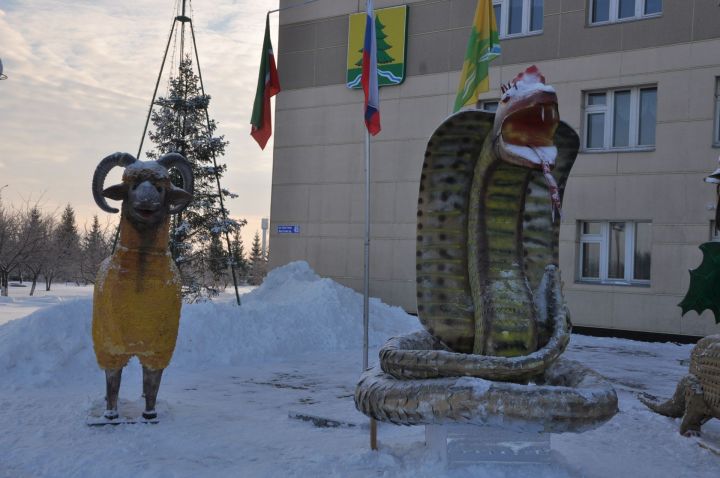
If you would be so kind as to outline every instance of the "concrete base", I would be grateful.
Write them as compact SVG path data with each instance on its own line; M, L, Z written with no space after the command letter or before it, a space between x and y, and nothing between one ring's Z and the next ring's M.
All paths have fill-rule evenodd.
M548 464L551 460L551 451L550 434L538 431L523 431L504 429L495 427L466 424L449 424L445 425L425 425L426 445L431 453L436 454L449 467L485 464Z

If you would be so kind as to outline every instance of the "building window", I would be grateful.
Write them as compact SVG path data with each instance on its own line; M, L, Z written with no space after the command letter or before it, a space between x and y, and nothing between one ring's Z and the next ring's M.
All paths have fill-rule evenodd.
M498 100L480 100L482 101L478 101L477 107L482 110L492 112L496 112L499 104Z
M720 77L717 77L715 87L715 120L714 129L713 146L720 146Z
M541 32L543 28L543 0L494 0L493 4L499 36L502 38L527 35Z
M661 15L662 11L662 0L589 0L590 4L589 13L589 24L596 24L611 23Z
M600 151L620 149L647 149L655 146L655 132L657 112L657 87L638 87L592 92L585 93L585 151Z
M577 279L583 281L612 284L649 284L650 278L651 250L651 223L636 221L580 221L579 226L579 258Z

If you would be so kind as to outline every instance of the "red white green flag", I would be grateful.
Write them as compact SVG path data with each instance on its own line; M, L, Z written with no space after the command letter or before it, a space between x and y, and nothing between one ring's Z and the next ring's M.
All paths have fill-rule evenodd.
M256 93L251 120L251 135L258 143L263 150L272 133L271 116L270 98L281 91L277 70L270 38L269 23L269 13L266 18L266 26Z

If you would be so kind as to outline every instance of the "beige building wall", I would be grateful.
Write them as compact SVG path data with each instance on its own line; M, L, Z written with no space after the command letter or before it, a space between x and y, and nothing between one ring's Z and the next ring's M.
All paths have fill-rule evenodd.
M500 97L499 86L534 62L558 92L561 117L583 136L584 91L629 86L658 85L656 148L645 152L580 153L567 185L561 235L561 262L566 294L575 325L700 336L720 330L707 311L700 319L693 311L681 320L678 305L689 283L688 269L696 267L702 258L697 246L709 238L715 190L701 180L713 168L720 150L712 146L715 80L720 76L720 8L714 0L665 1L660 17L603 26L587 26L586 0L545 0L543 33L500 42L504 53L492 63L490 85L498 87L481 96L488 99ZM361 291L363 268L364 196L362 92L344 87L348 14L364 10L364 0L320 0L315 3L280 13L278 64L283 91L277 96L271 217L271 268L295 260L306 260L319 273ZM382 132L372 139L371 194L371 295L415 313L415 218L420 171L426 144L434 129L450 114L476 0L405 1L409 6L407 77L401 86L380 88ZM578 222L584 220L652 220L652 267L649 287L577 283ZM277 225L300 225L300 234L277 234ZM376 8L401 4L397 1L375 1ZM281 0L281 8L298 2Z

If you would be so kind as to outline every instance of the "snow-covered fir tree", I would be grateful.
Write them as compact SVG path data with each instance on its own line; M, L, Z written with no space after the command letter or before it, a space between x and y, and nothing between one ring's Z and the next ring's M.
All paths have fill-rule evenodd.
M259 233L256 230L251 247L249 262L249 267L250 267L248 283L251 285L260 285L265 277L266 269L265 259L262 254L260 239Z
M245 256L244 246L239 228L234 231L231 248L231 257L235 266L238 279L243 281L247 281L247 276L249 268L248 260Z
M147 153L148 158L155 159L169 152L178 152L187 158L192 166L194 174L194 199L186 210L174 217L171 230L170 249L183 277L183 295L190 301L202 300L216 294L216 289L207 281L214 276L209 269L211 262L208 255L214 237L224 240L226 231L230 234L245 224L244 220L223 219L216 175L221 179L226 170L226 165L218 162L216 168L213 161L223 156L228 143L222 135L214 136L218 124L210 118L208 127L208 108L211 96L202 94L198 77L194 72L191 57L185 57L180 63L177 75L171 78L168 95L157 99L151 118L154 128L148 135L156 149ZM182 187L181 177L173 173L173 183ZM224 199L236 196L223 188L222 193Z
M92 224L90 230L85 233L82 242L82 257L80 263L80 270L82 279L90 283L94 283L101 262L111 254L111 243L106 236L105 232L101 226L97 215L94 215Z
M63 211L59 222L53 233L53 237L52 246L54 257L49 258L45 272L46 288L49 291L55 278L61 278L67 280L77 280L79 274L80 240L77 228L74 209L69 203Z
M211 284L217 289L225 287L227 282L228 260L228 256L224 250L222 244L220 234L212 234L208 247L208 266Z

